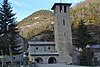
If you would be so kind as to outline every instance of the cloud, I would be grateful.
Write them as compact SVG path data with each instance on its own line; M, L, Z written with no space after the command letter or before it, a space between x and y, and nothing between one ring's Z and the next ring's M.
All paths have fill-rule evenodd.
M9 0L9 2L13 5L17 6L18 7L25 7L25 5L22 1L18 0Z
M18 2L13 2L16 6L21 7L23 5Z
M67 0L67 2L77 3L85 0Z

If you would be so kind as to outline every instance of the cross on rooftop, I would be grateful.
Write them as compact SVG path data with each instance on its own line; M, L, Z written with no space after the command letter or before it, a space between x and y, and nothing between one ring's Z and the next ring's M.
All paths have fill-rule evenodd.
M62 0L60 0L60 3L62 3Z

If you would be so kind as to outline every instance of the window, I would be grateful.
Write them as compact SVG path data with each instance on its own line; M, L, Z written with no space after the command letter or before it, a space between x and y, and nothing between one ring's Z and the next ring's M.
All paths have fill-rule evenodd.
M66 36L66 33L64 31L64 36Z
M60 13L62 13L62 6L60 6Z
M66 13L66 6L64 6L64 13Z
M38 50L38 47L36 47L36 50Z
M63 20L63 25L65 25L65 20Z
M49 50L52 48L48 47Z

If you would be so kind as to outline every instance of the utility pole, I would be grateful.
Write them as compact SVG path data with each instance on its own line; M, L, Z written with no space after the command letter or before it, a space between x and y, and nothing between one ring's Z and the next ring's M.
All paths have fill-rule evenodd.
M2 67L4 67L4 62L3 57L4 59L3 54L3 50L1 50L2 56Z
M13 58L12 54L11 45L9 45L9 50L11 61L11 67L13 67Z

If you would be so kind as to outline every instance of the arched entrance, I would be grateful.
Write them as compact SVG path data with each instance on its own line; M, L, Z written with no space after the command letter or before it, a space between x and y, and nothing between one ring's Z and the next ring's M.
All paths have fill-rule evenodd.
M37 57L35 60L36 62L42 64L43 63L43 59L41 57Z
M49 65L50 64L55 63L57 63L56 58L54 57L50 57L48 60Z

